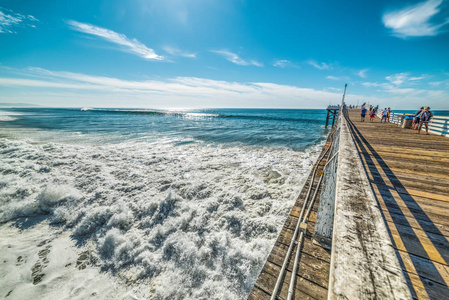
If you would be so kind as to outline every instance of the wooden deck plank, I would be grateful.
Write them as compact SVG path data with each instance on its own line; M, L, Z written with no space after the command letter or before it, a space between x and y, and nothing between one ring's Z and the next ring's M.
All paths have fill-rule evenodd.
M307 279L319 285L324 288L327 288L328 277L329 271L329 263L314 256L315 255L308 254L302 251L301 256L301 265L297 271L297 275ZM278 247L276 247L276 251L272 251L269 256L267 260L272 263L282 267L283 262L289 246L282 244L278 244ZM293 261L290 261L287 270L291 272L293 265ZM296 251L292 254L294 255Z
M427 259L418 256L410 255L409 253L402 251L398 251L398 255L399 254L404 264L405 270L407 270L411 273L443 285L449 285L449 266L437 263ZM434 272L434 268L438 270L438 273ZM419 270L419 275L418 273L417 269ZM416 269L415 265L418 266Z

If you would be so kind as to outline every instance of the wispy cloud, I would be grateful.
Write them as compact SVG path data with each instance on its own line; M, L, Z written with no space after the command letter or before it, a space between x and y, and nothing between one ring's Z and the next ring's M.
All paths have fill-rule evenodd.
M179 48L170 46L166 46L162 48L168 53L174 56L180 56L190 58L196 58L196 54L180 50Z
M363 82L362 85L366 87L378 87L386 89L391 88L394 86L388 83L369 82Z
M350 79L349 77L345 76L335 77L337 76L327 76L326 79L340 81L349 81Z
M244 66L255 65L253 66L263 67L263 64L254 60L247 61L239 57L238 55L227 50L212 50L210 51L214 53L222 56L227 60L235 64Z
M340 88L331 87L327 87L326 90L338 91L342 91L342 89Z
M291 61L287 60L275 60L273 64L273 66L278 67L284 68L285 67L289 65L291 65Z
M323 62L321 63L317 63L317 62L313 60L309 60L307 63L311 65L317 69L322 70L331 70L334 68L329 64L327 64Z
M179 77L166 79L148 80L127 80L116 78L61 71L53 71L39 68L17 69L0 66L0 85L2 89L0 96L0 101L11 102L26 102L53 106L128 107L150 107L154 108L179 107L281 107L321 108L326 106L329 102L336 103L341 97L341 90L327 87L325 91L289 85L284 85L266 82L235 82L214 80L194 77ZM432 102L432 108L441 109L447 108L447 100L449 96L447 89L419 89L404 85L396 85L385 79L384 83L368 82L362 84L367 87L379 88L381 93L376 93L370 90L368 96L350 93L347 98L347 103L356 103L359 98L367 98L372 103L404 109L423 105L423 99L427 99Z
M378 91L390 93L395 94L399 94L418 95L426 92L426 89L420 89L414 88L417 82L422 80L426 78L426 75L422 75L418 77L416 76L412 76L407 72L403 72L401 73L394 74L385 77L386 82L363 82L362 85L366 87L372 87L379 88Z
M30 22L38 22L38 19L37 19L31 15L23 15L18 13L14 13L13 11L0 8L0 33L16 33L13 29L17 27L24 26L35 27L35 25L34 24L30 24Z
M449 18L439 23L432 23L432 19L440 13L443 0L428 0L417 4L402 8L402 9L385 13L382 18L384 25L392 30L392 35L402 38L410 37L429 36L433 36L437 35L442 31L439 29L449 22Z
M71 20L67 22L72 30L81 32L99 37L109 42L119 45L123 51L129 52L139 56L145 59L152 60L164 60L164 57L156 54L154 50L149 48L140 42L136 39L129 39L126 35L117 33L111 30L95 26L90 24L78 22Z
M411 74L407 72L403 73L399 73L385 77L386 80L397 86L402 84L405 83L415 82L423 79L425 76L423 75L419 77L414 77L409 75Z
M356 73L359 77L364 78L366 78L366 71L367 73L368 69L363 69Z
M439 81L429 82L429 85L434 86L447 86L445 87L449 88L449 79L447 80Z
M194 77L179 77L162 80L153 80L133 81L109 77L95 76L78 73L55 71L37 68L30 68L21 72L22 78L12 77L0 77L0 86L6 86L9 90L14 88L18 91L32 91L34 95L41 95L42 99L47 94L70 93L85 98L89 95L92 102L99 103L98 97L105 98L110 97L126 99L122 105L128 105L137 98L140 102L139 106L165 107L186 105L200 107L307 107L314 108L323 107L330 102L341 97L340 93L335 93L308 88L264 82L235 82L214 80ZM23 77L28 72L27 78Z

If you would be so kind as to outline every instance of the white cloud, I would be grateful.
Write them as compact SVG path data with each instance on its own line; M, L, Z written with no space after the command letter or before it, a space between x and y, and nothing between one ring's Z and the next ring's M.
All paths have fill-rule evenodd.
M79 73L46 70L41 68L15 69L0 66L0 71L3 75L0 79L0 102L24 102L51 106L90 107L146 107L157 108L180 107L260 107L287 108L324 108L330 103L338 103L341 98L342 89L328 88L324 91L301 87L264 82L232 82L193 77L179 77L161 80L126 80L110 77L96 76ZM390 83L364 82L362 86L378 88L379 92L369 91L369 96L353 94L349 89L347 97L347 103L355 104L359 98L368 99L367 101L396 109L408 109L423 105L423 98L433 109L448 109L448 102L449 94L447 89L419 89ZM9 76L4 74L15 74Z
M351 79L349 77L345 76L338 77L334 76L327 76L326 79L338 81L343 81L341 80L348 81Z
M434 86L445 86L449 88L449 80L442 80L444 81L429 82L429 85Z
M307 63L311 65L317 69L322 70L326 70L328 69L332 70L334 68L329 64L327 64L323 62L320 64L315 61L311 60Z
M35 25L26 23L24 22L38 22L38 19L31 15L24 15L16 13L13 12L9 10L4 10L8 12L8 13L1 11L0 12L0 33L16 33L13 30L14 27L26 26L35 27Z
M244 66L255 65L253 66L263 67L263 64L258 62L254 60L248 61L241 58L236 54L226 50L211 50L212 53L218 54L222 56L227 60L235 64Z
M107 77L95 76L78 73L53 71L37 68L30 68L22 72L22 76L28 73L27 78L0 77L0 85L8 91L16 91L13 93L15 100L22 93L27 93L28 96L32 95L28 102L35 98L44 99L46 95L69 93L79 96L84 99L90 99L91 103L85 103L81 105L98 106L112 105L108 102L107 98L122 99L121 106L140 101L136 106L145 107L263 107L291 107L314 108L324 107L330 102L337 102L341 97L341 93L335 93L307 88L263 82L231 82L192 77L179 77L162 80L150 80L136 81ZM75 106L62 96L53 106L64 105ZM4 94L0 99L8 95Z
M393 85L392 85L388 83L384 83L370 82L363 82L362 85L366 87L380 87L386 89L393 88Z
M421 94L427 92L424 90L420 90L412 88L393 88L384 90L386 92L396 94L408 94L406 95L415 94Z
M407 95L407 96L424 94L429 92L429 90L423 89L418 89L411 86L416 86L417 82L429 76L425 75L422 75L418 77L410 76L410 73L406 72L404 72L391 75L384 77L388 81L382 83L374 82L363 82L362 85L366 87L372 87L381 88L377 91L395 94Z
M72 29L81 32L99 37L110 42L121 46L124 51L132 53L141 57L145 59L152 60L164 60L164 57L156 54L154 50L147 47L136 39L129 39L126 35L117 33L111 30L95 26L90 24L82 23L72 20L67 22Z
M275 60L273 64L273 66L277 67L281 67L282 68L286 67L286 66L291 64L291 61L287 60Z
M328 90L337 91L342 91L342 89L340 88L330 87L325 88Z
M358 76L362 78L366 78L366 73L368 70L369 69L365 69L361 70L358 72L357 73Z
M181 56L189 58L196 58L196 54L195 53L191 53L184 51L181 50L175 47L170 46L166 46L162 48L168 53L174 56Z
M392 35L402 38L410 37L429 36L433 36L437 35L441 32L440 28L449 22L449 18L439 24L435 24L431 22L431 19L441 12L441 8L440 6L444 0L428 0L412 6L408 6L399 10L390 12L384 14L382 19L385 27L392 29Z
M399 73L392 75L386 77L385 79L397 86L406 83L422 80L422 79L426 77L423 75L419 77L410 77L410 73L407 72L403 73Z

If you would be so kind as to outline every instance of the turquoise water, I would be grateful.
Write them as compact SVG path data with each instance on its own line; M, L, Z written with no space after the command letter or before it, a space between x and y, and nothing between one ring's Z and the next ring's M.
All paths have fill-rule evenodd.
M431 110L431 111L434 115L435 116L449 116L449 111L447 110ZM416 113L419 109L415 110L397 110L391 111L394 113L403 113L416 114Z
M324 129L326 110L276 109L212 109L202 110L172 111L133 109L89 109L83 111L80 109L40 108L16 108L3 110L4 114L12 113L13 120L0 123L5 128L30 128L55 133L77 133L80 141L85 137L94 140L104 142L120 142L126 140L134 140L155 141L165 139L179 143L200 142L233 145L242 145L280 147L285 147L296 150L303 150L322 141L328 131Z

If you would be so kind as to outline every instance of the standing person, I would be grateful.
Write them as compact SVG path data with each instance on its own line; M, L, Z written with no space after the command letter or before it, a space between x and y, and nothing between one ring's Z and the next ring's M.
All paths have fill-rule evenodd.
M417 133L419 134L424 123L426 126L426 135L428 135L428 127L429 127L428 123L433 115L434 114L430 111L430 107L429 106L425 106L423 113L422 111L420 115L420 120L419 124L418 131Z
M373 122L375 117L376 112L377 111L373 108L370 113L370 122Z
M416 128L417 130L420 122L420 115L424 109L424 107L421 107L416 113L413 119L413 121L411 127L411 128L416 130Z
M390 116L391 112L390 107L388 108L388 112L387 119L389 123L390 121Z
M364 106L363 106L361 110L361 122L364 122L367 110Z
M382 117L381 122L385 122L385 123L387 122L388 112L387 108L384 108L383 112L382 113Z

